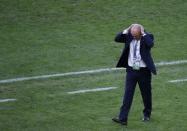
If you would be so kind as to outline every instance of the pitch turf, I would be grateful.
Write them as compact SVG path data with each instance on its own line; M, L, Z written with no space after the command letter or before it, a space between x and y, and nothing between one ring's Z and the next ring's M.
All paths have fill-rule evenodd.
M148 31L152 32L155 36L155 46L152 51L153 56L156 62L165 61L187 59L186 45L187 39L186 35L187 31L187 18L186 14L187 10L187 2L183 0L164 0L152 0L148 1L144 0L140 1L120 0L115 1L109 0L105 1L99 0L82 0L78 1L70 0L58 0L54 1L48 0L40 0L36 1L32 0L20 0L10 1L0 0L0 23L1 27L0 32L0 79L14 78L18 77L67 72L101 68L108 67L114 67L119 57L123 44L118 44L113 41L115 34L131 24L137 22L143 24ZM34 80L0 85L0 99L7 98L16 98L17 102L0 103L0 130L3 131L45 131L50 130L61 131L107 131L124 130L159 131L174 130L183 131L187 130L186 120L187 122L187 106L186 102L187 82L177 83L167 83L168 80L187 78L187 64L168 66L158 68L158 75L153 77L153 113L151 123L142 123L140 120L143 106L139 90L137 87L129 120L129 125L127 129L110 121L112 117L117 115L122 100L125 71L121 71L91 75L83 75L70 77L61 77L42 80ZM118 89L109 91L70 95L66 92L82 89L90 89L100 87L109 87L111 86L119 87Z

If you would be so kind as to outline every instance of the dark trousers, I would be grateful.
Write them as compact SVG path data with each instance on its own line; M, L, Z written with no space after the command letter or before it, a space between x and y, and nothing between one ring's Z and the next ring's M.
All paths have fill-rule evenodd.
M151 84L151 71L146 68L142 68L138 71L134 70L130 67L128 67L126 72L127 72L126 76L125 91L124 97L123 99L123 103L120 109L119 119L123 121L127 121L128 117L128 114L132 103L135 90L136 84L138 83L141 93L144 105L144 109L143 112L144 116L146 116L150 117L152 108L152 101Z

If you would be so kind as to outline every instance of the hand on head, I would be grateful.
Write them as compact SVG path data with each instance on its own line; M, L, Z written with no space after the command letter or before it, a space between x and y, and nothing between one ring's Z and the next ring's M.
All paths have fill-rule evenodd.
M132 35L134 38L135 39L139 40L141 37L141 36L145 34L144 31L144 27L142 25L138 24L131 24L133 25L129 26L128 30Z

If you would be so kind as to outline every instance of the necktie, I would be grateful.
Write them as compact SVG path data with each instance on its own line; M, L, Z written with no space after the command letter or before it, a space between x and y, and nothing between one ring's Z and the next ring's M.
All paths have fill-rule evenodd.
M133 58L136 59L137 59L137 54L136 56L137 49L137 45L138 41L136 40L134 43L133 48L133 52L134 50L133 54Z

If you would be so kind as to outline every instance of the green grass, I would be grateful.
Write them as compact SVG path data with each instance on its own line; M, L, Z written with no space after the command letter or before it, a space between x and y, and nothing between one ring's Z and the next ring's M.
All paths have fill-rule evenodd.
M155 37L155 46L152 51L155 62L186 59L187 37L187 14L187 2L183 0L148 0L135 1L125 0L119 0L115 1L109 0L105 1L99 0L81 0L77 1L73 0L26 0L14 0L12 1L0 0L0 66L0 79L4 79L28 76L94 69L108 67L115 67L124 44L118 44L113 41L115 34L133 23L137 22L143 24L147 30L153 33ZM137 88L131 112L129 118L129 125L127 129L113 123L110 119L118 113L122 98L125 72L100 73L102 74L54 78L42 80L36 80L0 85L0 99L5 98L16 98L17 102L0 103L0 131L33 131L42 130L85 131L89 131L140 130L144 131L167 130L187 130L186 122L187 114L186 110L187 106L186 101L186 82L182 83L172 84L166 82L169 80L186 78L187 74L187 64L173 66L166 66L158 69L158 75L153 77L153 116L151 122L145 124L140 121L142 109L142 102L139 90ZM102 87L108 86L115 86L120 88L111 91L90 93L73 95L68 95L66 92L80 89Z

